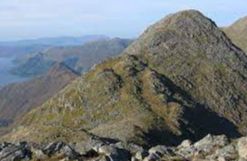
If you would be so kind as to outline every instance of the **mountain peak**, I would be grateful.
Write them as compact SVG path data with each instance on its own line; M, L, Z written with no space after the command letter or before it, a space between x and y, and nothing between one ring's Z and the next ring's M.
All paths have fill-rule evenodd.
M140 36L138 40L128 47L125 52L130 55L142 55L146 57L150 60L155 59L155 63L162 63L161 60L173 55L173 57L178 57L180 60L183 57L201 57L205 58L209 60L217 61L219 63L223 62L234 68L236 67L236 61L240 60L240 61L244 60L247 61L247 58L245 54L235 46L232 43L229 39L217 26L212 20L208 18L198 11L194 10L186 10L168 16L162 19L158 22L151 26ZM229 59L230 57L236 60L235 62ZM244 66L244 63L241 64Z
M223 30L226 34L233 42L234 43L243 50L247 53L247 16L238 20L228 27L223 28Z
M173 29L177 29L184 30L183 32L191 32L195 31L190 28L198 28L203 26L206 27L216 27L215 23L210 19L206 17L200 12L196 10L184 10L186 11L182 11L172 14L171 14L162 19L147 29L145 33L154 31L159 32L165 31L171 28L176 27Z
M240 19L233 23L230 27L241 27L237 29L241 29L239 30L243 29L247 30L247 16L241 18Z
M170 14L162 19L154 25L162 24L162 22L167 24L169 22L170 22L169 24L175 24L179 21L185 21L186 19L189 20L187 19L193 20L200 19L209 20L208 18L203 15L200 11L191 9L192 10L185 10L171 14Z
M146 52L152 53L155 52L154 50L158 48L166 51L170 51L176 49L180 46L186 45L192 47L198 47L207 45L211 44L215 44L221 39L225 39L222 41L226 42L227 40L214 22L210 19L205 16L200 12L195 10L187 10L179 12L167 16L148 28L135 43L128 48L127 53L136 54L144 53L140 50L145 48Z

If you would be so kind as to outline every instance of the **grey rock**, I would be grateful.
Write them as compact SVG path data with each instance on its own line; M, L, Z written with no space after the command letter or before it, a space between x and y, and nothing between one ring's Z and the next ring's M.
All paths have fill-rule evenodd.
M48 145L43 149L42 148L43 153L49 156L51 156L57 154L62 154L71 159L74 159L81 155L78 153L68 145L62 142L53 142L55 143L51 143Z
M191 146L192 146L192 142L189 140L185 140L177 147L182 148L187 148Z
M239 157L243 159L247 160L247 137L243 137L239 139L237 143L237 146Z
M31 155L32 155L31 151L29 147L26 142L21 142L16 145L8 143L4 143L0 145L0 160L3 161L17 161L21 160L23 161L27 161L31 159Z
M229 142L226 136L225 135L213 136L209 134L208 135L199 141L194 144L194 147L200 151L207 153L207 152L211 152L216 147L222 147L228 144Z
M104 155L108 156L111 161L124 161L129 160L131 159L131 155L130 152L124 149L121 149L116 147L112 145L105 145L101 147L100 147L98 151L100 154L104 154Z
M160 145L156 146L150 149L149 148L149 152L148 150L149 154L155 154L160 157L164 156L165 155L174 155L174 153L173 149L166 146L163 146Z
M232 140L228 140L226 136L222 135L216 136L211 135L207 135L207 136L193 144L188 140L183 141L181 144L176 147L171 147L163 145L159 145L146 149L143 147L131 143L121 142L112 143L98 139L88 140L86 144L80 144L90 147L88 150L84 151L83 154L77 153L76 146L72 146L63 142L54 142L49 144L45 146L43 145L29 144L25 142L21 142L16 144L8 143L4 143L0 144L0 161L29 161L33 158L37 159L41 161L45 161L55 157L62 156L61 161L69 161L74 160L79 161L83 160L84 161L173 161L177 160L182 161L246 161L246 144L247 140L245 136L239 139Z
M138 160L142 160L149 155L147 151L143 150L141 151L139 151L135 154L135 158Z
M145 157L143 161L157 161L161 159L161 157L154 153L149 154L147 157Z
M219 158L225 158L227 160L232 160L238 157L238 156L235 146L231 144L232 145L228 145L220 149L217 149L214 155L215 156L217 156Z

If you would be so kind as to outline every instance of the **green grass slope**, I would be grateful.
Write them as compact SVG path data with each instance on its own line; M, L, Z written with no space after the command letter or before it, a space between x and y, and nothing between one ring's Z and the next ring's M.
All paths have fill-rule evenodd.
M63 88L69 83L79 76L73 71L62 64L55 64L50 71L46 74L37 78L21 83L11 84L4 87L0 89L0 122L5 123L6 126L12 123L21 117L32 109L42 104Z

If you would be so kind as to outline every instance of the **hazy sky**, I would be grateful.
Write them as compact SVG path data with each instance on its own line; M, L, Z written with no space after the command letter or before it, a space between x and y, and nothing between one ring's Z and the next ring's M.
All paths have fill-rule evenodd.
M88 34L102 34L114 37L136 37L149 25L160 19L166 15L180 10L193 8L201 11L206 15L212 18L220 26L229 24L239 18L247 15L247 0L162 0L0 0L0 40L6 40L21 39L41 37L68 36L78 36Z

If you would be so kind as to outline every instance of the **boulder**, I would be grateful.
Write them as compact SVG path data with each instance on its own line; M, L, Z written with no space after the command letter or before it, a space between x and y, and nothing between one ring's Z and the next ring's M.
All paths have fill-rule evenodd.
M113 145L105 145L101 147L98 150L99 154L102 154L109 157L111 161L124 161L129 160L131 159L131 155L130 152L124 149L122 149L118 148Z
M63 155L69 158L70 159L75 159L79 157L81 155L75 151L72 147L62 142L53 142L48 145L43 149L42 150L44 154L49 156L58 155Z
M243 159L247 160L247 137L243 137L239 139L237 143L237 146L239 157Z
M0 160L3 161L18 161L20 160L27 161L31 159L32 153L30 149L30 148L26 142L21 142L16 145L8 143L4 143L0 145Z
M150 154L146 151L144 150L140 151L139 151L135 154L135 158L138 160L142 160Z
M194 146L197 150L205 153L209 153L215 149L215 148L219 147L219 148L224 146L228 144L229 142L228 138L225 135L213 136L210 134L208 134L208 135L194 144Z
M187 148L191 146L192 146L192 142L189 140L185 140L177 147L180 148Z

